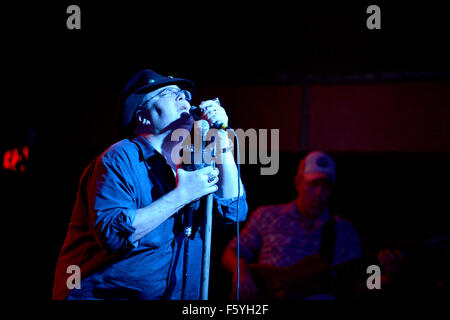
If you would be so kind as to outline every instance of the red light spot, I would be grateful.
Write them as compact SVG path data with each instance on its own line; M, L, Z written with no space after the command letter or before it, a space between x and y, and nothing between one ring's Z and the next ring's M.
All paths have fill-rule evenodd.
M17 163L21 160L21 156L20 156L18 151L16 147L12 152L12 155L10 163L11 163L12 170L16 171L17 169Z
M11 160L10 160L12 156L10 151L9 150L5 152L3 159L3 168L6 170L12 170L11 165Z
M27 160L29 159L29 148L28 146L24 146L23 148L22 146L22 153L24 156L26 161Z
M24 162L28 160L29 158L29 146L25 146L21 148L21 152L20 153L18 148L14 148L13 150L8 150L4 153L3 162L3 169L8 170L25 172L26 168L26 164Z

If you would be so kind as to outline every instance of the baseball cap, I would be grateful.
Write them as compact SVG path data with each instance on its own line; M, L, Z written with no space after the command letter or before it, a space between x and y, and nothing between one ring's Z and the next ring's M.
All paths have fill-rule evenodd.
M321 151L311 151L304 159L304 168L303 175L306 180L314 180L322 178L326 178L335 183L336 179L336 167L335 162L332 157L325 153Z

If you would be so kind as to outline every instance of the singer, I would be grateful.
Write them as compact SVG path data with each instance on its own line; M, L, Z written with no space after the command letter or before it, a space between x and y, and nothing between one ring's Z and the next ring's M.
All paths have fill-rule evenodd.
M111 146L88 165L81 176L77 197L65 240L57 261L53 291L53 299L102 299L138 300L147 299L199 299L200 294L203 218L199 212L195 212L193 229L189 246L188 277L183 286L184 235L183 230L183 207L213 192L215 217L223 223L231 223L237 220L237 204L239 200L239 220L246 219L247 207L244 189L238 173L232 152L219 153L225 159L217 164L216 168L209 166L193 171L188 171L177 165L178 159L173 159L172 150L175 144L169 137L173 130L181 128L191 129L194 121L189 112L191 95L195 87L190 80L163 76L151 70L143 70L132 77L126 85L121 98L121 126L126 138ZM224 108L215 101L209 100L201 103L201 118L213 126L219 124L225 128L228 124L228 118ZM70 285L71 275L68 271L73 264L81 269L81 279L78 286ZM228 137L225 131L219 130L224 132L216 136L217 147L227 150ZM241 192L238 198L238 186Z

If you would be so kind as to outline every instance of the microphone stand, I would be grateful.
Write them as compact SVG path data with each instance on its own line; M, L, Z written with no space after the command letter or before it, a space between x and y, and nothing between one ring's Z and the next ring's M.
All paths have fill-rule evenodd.
M210 263L211 248L212 228L213 194L211 193L204 197L190 204L186 207L187 217L187 223L184 228L184 245L183 274L182 297L184 301L185 286L188 276L189 242L192 233L193 217L194 212L198 210L200 200L205 199L205 214L204 237L202 256L201 284L200 289L200 300L207 300L208 298ZM211 154L205 157L205 151L210 151L206 146L206 135L209 129L209 125L205 120L200 120L194 122L194 143L191 147L190 153L191 157L191 164L185 165L185 170L191 171L211 165L215 169L215 148L213 148ZM215 137L211 136L211 143L214 143ZM195 147L202 146L199 148Z
M210 265L211 246L212 230L213 194L211 193L206 196L205 220L203 249L202 264L200 295L200 300L208 300L209 279ZM215 146L212 151L211 158L210 162L212 167L215 168L215 163L213 160L215 157ZM202 143L202 157L204 154L203 146L206 145ZM211 143L214 143L214 135L211 140ZM202 134L203 139L206 136Z
M211 246L212 224L213 194L212 193L206 196L205 218L204 235L201 278L200 297L201 300L208 300L209 277L210 265ZM192 106L189 112L193 117L195 121L194 124L205 120L200 120L203 111L201 108ZM237 237L238 241L237 256L237 268L238 272L237 274L238 278L237 285L237 298L239 301L239 222L236 223L237 229ZM202 132L202 142L201 144L202 148L201 152L202 158L202 164L206 164L203 160L205 145L205 139L206 133L209 129L209 124L206 126L201 126ZM220 123L218 124L213 124L214 128L226 130L227 129L232 129ZM215 162L211 159L215 159L215 145L212 151L210 164L215 168ZM239 219L239 208L240 184L238 181L238 202L237 206L238 216L237 222ZM240 167L238 162L238 179L240 179ZM219 98L212 99L221 105L220 104ZM214 142L214 135L211 138L211 143ZM238 157L239 160L239 143L238 145ZM232 130L236 137L237 139L236 133Z
M212 226L212 215L213 199L213 195L209 194L206 199L206 207L205 211L206 216L205 223L205 231L203 247L202 267L201 284L200 293L201 291L201 300L207 300L208 298L209 279L210 263L211 244Z

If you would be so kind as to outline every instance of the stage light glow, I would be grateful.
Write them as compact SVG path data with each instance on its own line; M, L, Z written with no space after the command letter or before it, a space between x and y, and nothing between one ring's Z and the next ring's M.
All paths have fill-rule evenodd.
M15 149L5 151L3 158L3 169L5 170L25 172L27 168L27 162L29 159L29 146L23 146L19 148L13 148Z

